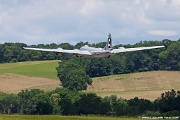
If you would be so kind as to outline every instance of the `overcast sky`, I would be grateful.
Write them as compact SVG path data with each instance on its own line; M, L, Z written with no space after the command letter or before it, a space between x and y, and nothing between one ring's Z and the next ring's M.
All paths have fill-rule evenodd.
M55 43L59 44L62 43L67 42L71 44L75 44L80 41L84 42L95 43L107 41L108 32L112 34L113 44L132 44L136 43L140 41L149 40L161 40L166 38L173 40L178 40L180 37L180 0L0 0L0 44L3 44L5 42L22 42L30 45L33 44L46 44Z

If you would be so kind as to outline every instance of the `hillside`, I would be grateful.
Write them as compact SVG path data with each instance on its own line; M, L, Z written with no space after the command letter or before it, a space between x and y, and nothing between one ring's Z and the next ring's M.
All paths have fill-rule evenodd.
M83 92L94 92L103 97L105 96L116 95L120 97L128 99L136 97L145 98L151 100L153 100L160 96L160 94L171 89L180 90L180 72L176 71L153 71L151 72L145 72L128 74L114 75L110 76L93 78L93 81L92 86L88 86L88 90ZM28 62L12 63L0 64L0 92L11 93L17 93L23 89L39 88L45 90L52 90L56 88L56 87L60 87L60 83L57 77L57 72L55 68L56 67L58 66L58 61L37 61L35 62Z
M46 78L58 80L56 68L58 66L58 62L61 62L58 60L50 60L48 61L36 61L26 62L10 63L0 64L0 74L9 73L18 74L27 76L36 77Z
M145 98L151 100L153 100L157 98L164 92L172 89L179 90L180 90L180 71L153 71L149 72L145 72L128 74L117 75L113 75L111 76L94 78L93 81L92 86L89 86L87 91L90 92L95 92L99 95L105 97L103 96L108 96L113 94L123 98L129 99L135 97Z
M55 67L57 67L59 61L55 60L51 61L38 61L28 62L10 63L0 64L0 90L1 92L10 93L17 93L21 91L23 89L28 89L37 88L45 90L52 90L56 88L56 87L60 87L60 83L58 79L57 74Z

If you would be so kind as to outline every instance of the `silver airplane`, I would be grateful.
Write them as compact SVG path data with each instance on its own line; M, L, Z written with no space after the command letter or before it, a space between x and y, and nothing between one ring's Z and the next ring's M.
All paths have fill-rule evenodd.
M64 53L70 53L75 55L76 57L87 56L98 58L108 58L112 55L118 53L123 53L127 52L136 51L152 49L158 48L162 48L165 46L157 46L145 47L129 48L120 47L117 49L113 49L112 46L112 40L111 35L109 32L108 39L108 40L105 47L104 48L100 48L90 47L87 45L81 47L80 49L68 50L60 48L54 49L50 49L36 48L22 47L25 49L29 50L46 51L54 52L63 54Z

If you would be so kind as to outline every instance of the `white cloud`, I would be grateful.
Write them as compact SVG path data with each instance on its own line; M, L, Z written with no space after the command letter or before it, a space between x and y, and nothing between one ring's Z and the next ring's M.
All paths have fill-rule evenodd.
M180 33L179 29L180 25L180 1L178 0L125 0L66 0L7 0L5 1L0 1L0 43L7 42L23 42L29 44L51 43L53 42L57 43L68 42L74 44L80 41L88 41L91 43L97 42L106 41L108 33L111 32L114 39L114 43L135 43L144 40L152 39L157 37L160 41L166 37L169 37L169 39L177 39L179 38L178 34Z
M154 31L150 31L148 32L152 35L159 36L165 36L165 37L169 36L173 36L177 34L178 33L174 31L170 31L160 30L152 30Z
M98 10L99 6L98 6L101 1L93 0L84 0L84 3L82 7L79 12L83 15L85 16L89 16L90 14L94 14L94 12L96 12Z

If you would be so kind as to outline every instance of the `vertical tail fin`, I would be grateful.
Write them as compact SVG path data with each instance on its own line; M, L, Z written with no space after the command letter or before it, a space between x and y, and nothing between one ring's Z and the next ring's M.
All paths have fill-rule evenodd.
M112 42L111 33L109 33L108 38L108 40L105 47L103 48L106 50L111 50L112 48Z

